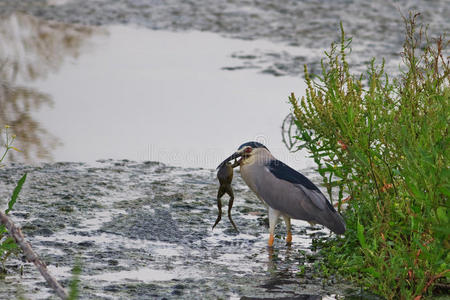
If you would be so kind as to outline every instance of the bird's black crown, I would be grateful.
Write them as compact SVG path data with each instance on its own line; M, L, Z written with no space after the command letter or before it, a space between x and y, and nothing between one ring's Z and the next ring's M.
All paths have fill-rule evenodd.
M238 149L242 149L244 147L249 146L253 148L264 148L268 150L267 147L266 147L262 144L258 142L252 141L244 143L245 144L240 145Z

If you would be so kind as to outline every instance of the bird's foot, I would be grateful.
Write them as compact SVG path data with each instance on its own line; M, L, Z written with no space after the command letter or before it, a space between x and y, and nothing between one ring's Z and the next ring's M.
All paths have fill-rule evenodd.
M290 231L287 233L286 242L287 244L291 244L292 242L292 234Z
M272 234L270 234L268 242L268 246L271 247L273 246L274 240L274 235Z

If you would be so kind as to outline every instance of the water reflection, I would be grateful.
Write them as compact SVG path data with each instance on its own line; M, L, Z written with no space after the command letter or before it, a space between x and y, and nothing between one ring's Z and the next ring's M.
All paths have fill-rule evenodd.
M268 273L269 273L275 276L281 274L290 274L289 266L296 263L291 257L291 246L287 245L284 251L284 259L280 255L282 254L279 249L274 249L274 247L267 247L268 255Z
M291 245L286 245L286 247L281 249L272 247L267 247L268 261L267 270L270 275L270 277L261 287L265 288L268 293L277 293L281 292L289 295L289 297L274 298L277 299L296 299L311 300L322 299L321 295L305 294L301 294L289 288L290 285L298 286L299 282L296 276L297 267L299 263L301 264L305 262L301 259L300 260L297 253L293 252ZM245 298L248 299L268 299L266 298Z
M29 85L34 81L46 78L49 74L57 71L68 58L76 59L80 54L82 48L91 37L101 31L89 27L63 24L43 20L23 14L13 14L0 20L0 126L9 125L17 136L15 146L23 151L19 156L15 153L9 154L9 160L23 159L30 161L37 159L52 159L51 151L60 145L60 141L52 135L35 120L29 112L54 105L51 96ZM4 141L0 139L0 145L3 146Z

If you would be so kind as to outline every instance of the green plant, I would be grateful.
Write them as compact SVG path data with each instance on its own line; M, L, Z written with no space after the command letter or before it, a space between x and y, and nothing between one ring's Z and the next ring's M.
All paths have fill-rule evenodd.
M16 254L20 252L19 248L12 237L8 235L8 232L4 224L0 224L0 260L2 261L3 269L5 270L4 264L6 260L11 254ZM8 207L5 211L5 214L8 214L11 210L16 201L24 183L26 179L27 174L25 173L18 182L8 203ZM12 145L15 139L15 135L10 135L8 131L10 127L7 125L3 128L5 128L5 150L3 154L0 159L0 166L3 161L7 155L8 151L12 149L16 151L20 151Z
M72 279L70 280L69 287L69 292L68 299L73 300L79 299L79 293L80 277L82 269L81 266L81 261L80 259L76 259L75 263L72 269Z
M14 150L20 152L20 150L13 146L12 146L16 137L17 136L13 134L9 134L10 125L5 125L4 128L5 134L5 138L4 145L5 149L2 156L0 158L0 167L7 154L10 150ZM1 133L1 129L0 131Z
M378 66L371 59L366 73L356 76L351 74L347 58L350 52L351 39L346 38L341 24L341 44L333 44L322 63L322 74L313 77L304 66L307 86L306 96L298 100L293 93L289 99L293 108L294 120L298 130L299 149L306 148L316 163L331 200L335 189L338 193L336 206L341 209L344 203L348 207L343 211L348 229L344 237L321 245L326 248L327 262L347 277L358 282L389 299L417 299L429 295L440 286L448 291L450 270L449 238L450 234L448 197L450 193L449 150L448 126L450 119L450 76L449 59L445 54L449 41L444 38L430 39L423 27L416 24L418 13L405 19L406 36L402 54L401 75L397 78L388 75L384 69L384 61Z

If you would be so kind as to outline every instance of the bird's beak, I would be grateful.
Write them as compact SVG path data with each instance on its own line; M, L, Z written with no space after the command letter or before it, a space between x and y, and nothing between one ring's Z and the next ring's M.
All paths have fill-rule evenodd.
M217 168L218 169L220 169L222 167L228 162L232 160L242 156L243 155L243 151L238 151L236 152L223 161Z

